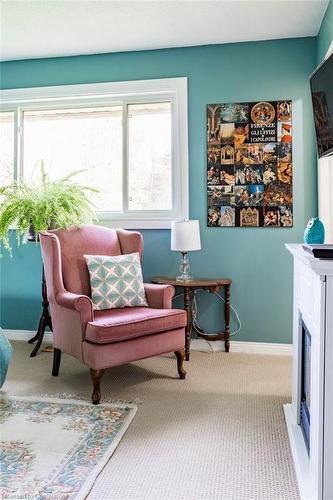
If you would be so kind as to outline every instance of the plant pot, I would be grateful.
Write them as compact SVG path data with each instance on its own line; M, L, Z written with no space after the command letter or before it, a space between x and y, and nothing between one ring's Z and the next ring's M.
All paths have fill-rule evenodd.
M36 239L36 233L33 224L31 224L28 231L27 236L27 241L32 242L39 242L39 236L38 234ZM48 228L48 230L56 229L56 226L52 220Z
M31 224L28 231L27 239L28 241L33 242L39 241L38 235L36 241L36 235L33 224L32 226Z

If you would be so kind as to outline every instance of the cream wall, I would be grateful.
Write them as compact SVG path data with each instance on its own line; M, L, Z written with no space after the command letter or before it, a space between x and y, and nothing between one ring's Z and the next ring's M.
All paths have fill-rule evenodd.
M333 244L333 155L318 160L318 214L325 227L325 244ZM325 59L333 52L333 42L332 42L327 52Z
M333 154L331 156L318 160L318 211L319 217L322 221L325 227L325 243L333 244Z

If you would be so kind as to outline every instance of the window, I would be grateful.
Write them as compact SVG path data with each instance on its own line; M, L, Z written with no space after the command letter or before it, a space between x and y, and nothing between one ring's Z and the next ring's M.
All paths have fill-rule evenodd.
M128 186L128 209L133 210L172 210L172 156L171 145L171 104L167 103L128 105Z
M26 180L32 179L39 173L38 166L39 159L43 159L45 167L52 180L63 177L76 170L84 170L72 179L99 190L98 194L91 195L92 200L99 211L122 211L122 111L120 106L110 107L48 110L24 112L23 157L23 175Z
M0 187L3 187L11 183L14 176L14 112L1 112L0 115Z
M61 178L74 171L80 171L73 180L98 189L91 196L101 222L115 227L141 228L170 227L170 221L188 217L187 112L187 83L185 78L159 80L7 90L2 92L0 120L0 169L0 186L14 179L34 180L39 173L38 164L43 159L45 168L51 179Z

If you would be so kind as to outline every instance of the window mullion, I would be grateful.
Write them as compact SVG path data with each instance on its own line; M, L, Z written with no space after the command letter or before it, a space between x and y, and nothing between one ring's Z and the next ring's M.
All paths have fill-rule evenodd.
M15 182L17 180L18 162L18 146L19 142L18 125L18 109L15 109L14 114L14 150L13 155L14 153L13 159L14 157L13 166L13 174Z
M123 204L123 212L126 213L128 212L128 106L127 102L123 101L122 108L122 182Z
M14 112L14 180L19 181L22 177L23 155L23 112L21 108L17 107Z

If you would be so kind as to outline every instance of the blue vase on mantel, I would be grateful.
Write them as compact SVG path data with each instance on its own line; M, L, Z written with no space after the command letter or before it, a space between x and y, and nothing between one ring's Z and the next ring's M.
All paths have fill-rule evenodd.
M3 385L5 381L6 376L8 367L11 359L13 350L11 345L8 340L7 337L1 328L0 329L0 390Z
M309 220L306 227L304 234L304 242L308 244L323 244L325 240L325 229L323 224L319 218L318 217L314 217Z

